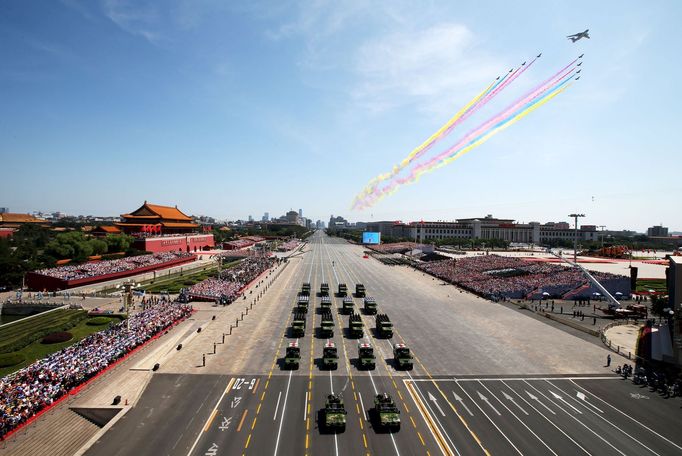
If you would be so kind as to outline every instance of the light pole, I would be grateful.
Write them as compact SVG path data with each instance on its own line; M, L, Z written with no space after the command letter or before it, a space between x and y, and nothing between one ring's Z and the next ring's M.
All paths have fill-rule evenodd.
M577 250L578 228L578 218L582 217L586 217L585 216L584 214L573 213L568 215L570 216L568 217L573 217L575 221L574 232L574 263L578 264L577 263Z
M602 225L598 227L601 228L601 247L603 250L604 246L604 231L606 227L607 226Z
M139 285L130 280L123 283L123 294L124 304L126 312L126 327L129 332L130 329L130 308L132 303L133 295L133 289ZM121 286L119 285L116 287L118 288Z

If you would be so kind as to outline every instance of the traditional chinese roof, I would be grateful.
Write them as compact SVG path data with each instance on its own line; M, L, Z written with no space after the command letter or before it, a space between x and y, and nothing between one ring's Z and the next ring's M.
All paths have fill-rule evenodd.
M119 234L122 232L121 231L118 227L109 225L101 225L103 226L99 226L92 231L95 232L103 232L107 234Z
M45 219L38 218L34 216L29 214L13 213L0 213L0 224L10 224L33 223L48 223Z
M160 205L150 204L146 202L138 209L128 214L123 214L120 216L124 219L155 219L179 221L190 222L193 220L188 216L179 210L177 206L173 207Z

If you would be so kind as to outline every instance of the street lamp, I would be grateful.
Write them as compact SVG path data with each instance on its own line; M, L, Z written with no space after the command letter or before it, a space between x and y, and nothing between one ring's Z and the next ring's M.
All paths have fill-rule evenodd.
M130 308L132 303L133 295L133 288L139 287L139 284L135 283L131 279L116 286L117 289L120 289L123 285L123 296L124 304L126 312L126 327L129 332L130 329Z
M573 217L575 221L574 232L574 263L577 263L577 249L578 227L578 218L582 217L586 217L585 216L584 214L573 213L568 215L570 216L568 217Z

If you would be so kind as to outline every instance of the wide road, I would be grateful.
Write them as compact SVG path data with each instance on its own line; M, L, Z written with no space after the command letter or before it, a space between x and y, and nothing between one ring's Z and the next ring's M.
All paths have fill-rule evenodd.
M316 232L301 259L290 259L293 272L275 284L275 296L253 332L242 332L208 362L207 373L198 373L195 365L185 371L179 363L155 374L139 403L108 431L87 453L93 455L156 454L191 455L276 454L396 454L575 454L664 455L682 453L682 437L676 428L680 401L666 400L612 376L602 365L607 352L599 345L499 305L485 301L405 267L389 267L363 255L362 248ZM369 295L376 297L380 312L389 314L395 330L393 339L377 339L374 330L374 317L361 313L365 335L359 339L348 338L348 317L341 312L341 298L333 297L334 341L339 350L339 368L330 372L321 367L322 348L327 339L318 337L320 297L313 293L304 337L293 339L289 330L295 298L303 282L310 282L314 293L326 282L334 292L342 282L353 292L356 283L364 283ZM394 433L379 432L368 417L375 394L390 393L401 412L401 429ZM338 434L323 433L317 417L329 393L342 393L347 411L346 431ZM406 343L416 358L413 371L398 371L392 362L393 343ZM375 349L378 364L372 372L356 368L358 342L371 343ZM298 370L285 370L282 364L287 344L297 340L301 350L301 362ZM356 309L360 310L362 299L354 298Z

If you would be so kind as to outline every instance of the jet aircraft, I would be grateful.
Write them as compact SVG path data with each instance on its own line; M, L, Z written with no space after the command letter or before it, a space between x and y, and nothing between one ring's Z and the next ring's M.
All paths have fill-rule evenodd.
M574 43L579 40L583 38L591 39L590 38L588 33L590 29L586 29L584 32L580 32L566 37Z

